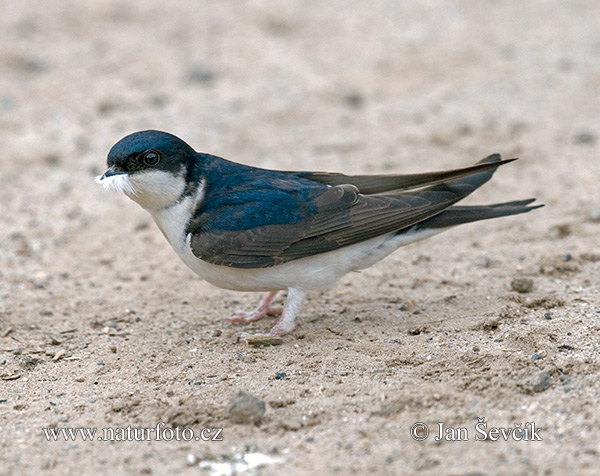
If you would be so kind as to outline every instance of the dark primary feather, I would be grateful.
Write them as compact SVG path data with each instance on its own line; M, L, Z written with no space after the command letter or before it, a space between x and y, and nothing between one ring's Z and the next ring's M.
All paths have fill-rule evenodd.
M353 184L364 194L372 194L398 190L406 190L424 186L428 186L466 176L511 162L517 159L500 160L500 154L493 154L472 166L453 170L415 174L397 175L393 174L373 175L346 175L339 173L315 172L300 172L301 175L314 181L330 185Z
M273 266L304 257L330 251L388 233L408 229L429 219L437 227L461 223L460 219L474 222L476 216L488 214L463 207L451 213L444 211L490 179L497 167L510 161L501 161L499 155L492 155L473 167L446 172L408 176L388 176L383 185L378 185L368 176L344 176L336 174L325 180L326 174L319 174L270 171L245 167L241 171L238 164L223 162L208 163L204 172L207 183L206 195L212 198L201 203L187 230L192 233L191 246L196 256L210 263L239 268L256 268ZM518 210L499 207L495 210L496 216L531 210L518 201ZM419 190L397 191L430 183L434 184ZM237 173L232 176L228 169L231 165ZM341 177L350 180L351 184L344 184ZM331 177L341 182L334 186ZM444 177L455 177L446 181ZM436 224L435 217L441 215ZM310 179L315 176L321 180Z

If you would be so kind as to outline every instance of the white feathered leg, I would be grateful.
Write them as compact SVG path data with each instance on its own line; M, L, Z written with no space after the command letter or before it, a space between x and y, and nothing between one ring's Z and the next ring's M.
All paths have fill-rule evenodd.
M249 337L270 336L280 336L292 332L296 325L295 319L301 309L302 303L306 295L304 290L296 288L288 288L288 293L284 305L282 314L278 321L268 334L256 334L242 333L242 339L245 339Z
M306 295L306 291L296 288L288 288L288 294L284 304L284 306L282 314L278 321L268 334L271 336L278 336L288 334L295 328L296 324L295 320L298 313L300 312L303 301Z

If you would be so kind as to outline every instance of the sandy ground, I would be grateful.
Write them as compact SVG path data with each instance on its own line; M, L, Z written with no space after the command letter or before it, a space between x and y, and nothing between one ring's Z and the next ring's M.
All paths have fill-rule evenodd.
M235 1L174 2L113 0L32 2L0 1L0 178L0 453L0 474L226 474L262 455L269 463L240 474L483 474L596 474L600 453L599 369L600 273L600 17L596 0L477 1L445 0L367 2ZM179 261L144 210L126 198L104 192L92 179L104 170L108 148L126 134L146 127L172 131L200 150L261 167L388 173L428 171L468 165L493 152L522 159L501 169L468 203L484 203L536 196L546 207L530 214L466 226L403 249L369 270L345 278L331 291L309 295L296 331L278 347L252 348L237 340L241 329L224 321L235 309L254 306L261 296L219 290L201 281ZM159 424L193 430L222 428L223 441L47 441L42 428L118 428L152 428ZM227 406L239 388L266 402L265 416L256 424L236 423ZM501 433L477 432L478 417L490 428L529 428L524 438L543 441L504 441ZM426 441L411 439L411 427L419 421L430 426ZM274 322L266 319L249 330L267 331ZM436 442L440 421L449 431Z

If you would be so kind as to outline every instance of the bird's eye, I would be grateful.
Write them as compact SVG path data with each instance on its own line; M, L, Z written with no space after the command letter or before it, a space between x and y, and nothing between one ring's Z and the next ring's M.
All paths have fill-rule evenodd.
M153 151L149 151L144 154L143 158L143 162L145 166L151 167L155 166L159 163L160 159L160 157L157 152Z

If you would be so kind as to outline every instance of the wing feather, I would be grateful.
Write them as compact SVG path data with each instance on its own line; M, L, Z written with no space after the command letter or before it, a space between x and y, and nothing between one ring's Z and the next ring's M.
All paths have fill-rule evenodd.
M445 171L432 172L417 174L405 174L401 175L391 174L367 175L347 175L339 173L319 172L303 172L303 176L317 182L334 186L344 184L351 184L356 186L362 194L373 194L398 190L406 190L433 185L463 177L511 162L517 159L500 160L500 154L492 154L475 165L463 168Z
M498 166L508 162L495 155L475 166L454 171L420 175L407 180L397 178L393 183L394 191L387 190L392 181L378 187L367 180L352 178L351 184L325 185L315 183L313 188L298 190L285 189L287 199L282 201L279 207L268 211L278 216L277 223L260 224L241 230L230 227L218 226L221 208L212 208L190 223L191 243L192 251L198 258L214 264L240 268L258 268L274 266L296 259L329 251L363 241L381 235L402 230L434 217L469 194L488 180ZM236 206L236 216L246 213L258 213L255 200L246 210L238 197L242 195L237 190L235 204L229 205L224 197L220 197L221 207ZM399 183L406 189L408 183L417 184L434 183L421 190L397 191ZM456 177L449 181L440 183L441 177ZM265 190L264 200L268 200L270 191ZM273 193L281 194L282 190L278 188ZM278 207L270 202L269 207Z

